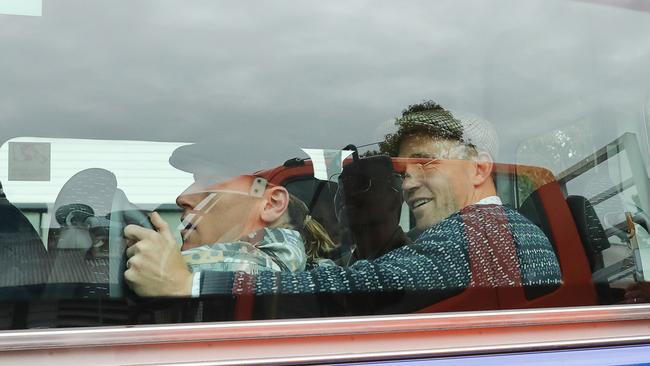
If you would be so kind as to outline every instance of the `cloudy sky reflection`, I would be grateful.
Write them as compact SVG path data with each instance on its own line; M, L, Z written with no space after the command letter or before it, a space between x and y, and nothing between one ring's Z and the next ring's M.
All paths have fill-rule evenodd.
M447 107L480 115L495 124L501 137L501 161L518 161L517 151L525 141L574 123L599 126L586 131L593 146L600 146L626 131L638 132L645 129L643 114L650 92L650 42L650 13L565 0L417 1L295 1L131 0L125 1L45 0L43 17L0 16L0 132L4 140L19 136L176 141L194 141L208 137L223 155L257 166L268 161L270 167L294 156L302 156L299 147L338 148L350 143L364 144L376 140L380 126L397 115L407 105L430 97Z

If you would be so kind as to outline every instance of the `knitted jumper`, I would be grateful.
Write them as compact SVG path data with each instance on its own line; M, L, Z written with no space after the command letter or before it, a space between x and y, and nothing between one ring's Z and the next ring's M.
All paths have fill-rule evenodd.
M372 261L361 260L346 268L335 266L324 266L303 272L263 272L253 275L240 272L201 271L201 295L253 293L260 295L277 293L290 294L319 293L355 293L401 291L428 291L461 289L473 286L493 286L552 285L561 283L561 274L558 262L550 242L540 229L516 211L506 206L492 205L471 205L453 214L427 230L413 243L396 249Z

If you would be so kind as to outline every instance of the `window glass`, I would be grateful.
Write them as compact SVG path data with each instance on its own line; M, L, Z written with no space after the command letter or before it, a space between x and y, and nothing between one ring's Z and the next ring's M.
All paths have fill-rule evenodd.
M0 264L1 329L11 329L382 314L610 305L650 302L650 226L648 54L649 13L643 5L561 0L420 1L272 2L247 3L182 0L62 1L0 8Z

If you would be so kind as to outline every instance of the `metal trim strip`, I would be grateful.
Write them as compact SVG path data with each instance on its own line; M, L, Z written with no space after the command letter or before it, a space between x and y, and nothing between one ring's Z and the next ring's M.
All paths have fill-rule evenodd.
M417 359L435 357L474 356L503 353L529 352L549 350L587 348L607 345L612 346L648 343L650 337L628 337L624 338L610 338L599 340L583 340L571 342L542 342L538 343L484 347L465 347L397 352L379 352L323 356L293 357L265 359L249 359L238 361L233 360L178 363L178 365L186 366L231 365L301 365L330 363L367 362L412 359ZM160 364L148 364L151 366L164 365Z
M650 305L635 305L516 310L434 314L418 314L332 318L232 322L190 324L155 325L35 330L0 332L0 351L107 346L158 344L162 343L284 338L299 337L402 332L420 332L438 330L451 330L535 326L565 324L604 322L612 322L650 319Z

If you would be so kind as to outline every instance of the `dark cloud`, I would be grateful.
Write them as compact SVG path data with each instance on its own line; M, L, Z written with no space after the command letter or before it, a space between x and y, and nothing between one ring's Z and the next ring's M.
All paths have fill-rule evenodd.
M5 139L16 136L39 136L172 141L195 141L210 138L231 158L274 165L301 153L299 147L340 147L352 142L360 144L372 141L378 126L398 114L406 105L431 98L450 108L471 112L492 121L501 135L502 159L515 161L517 148L524 141L576 121L606 122L603 116L622 116L642 109L648 94L650 46L645 39L650 32L650 15L570 1L553 0L525 1L505 0L483 1L283 1L263 2L159 0L115 2L111 1L46 0L43 18L0 16L0 131ZM612 128L595 131L597 143L612 139L621 131L639 129L640 119L633 113Z

